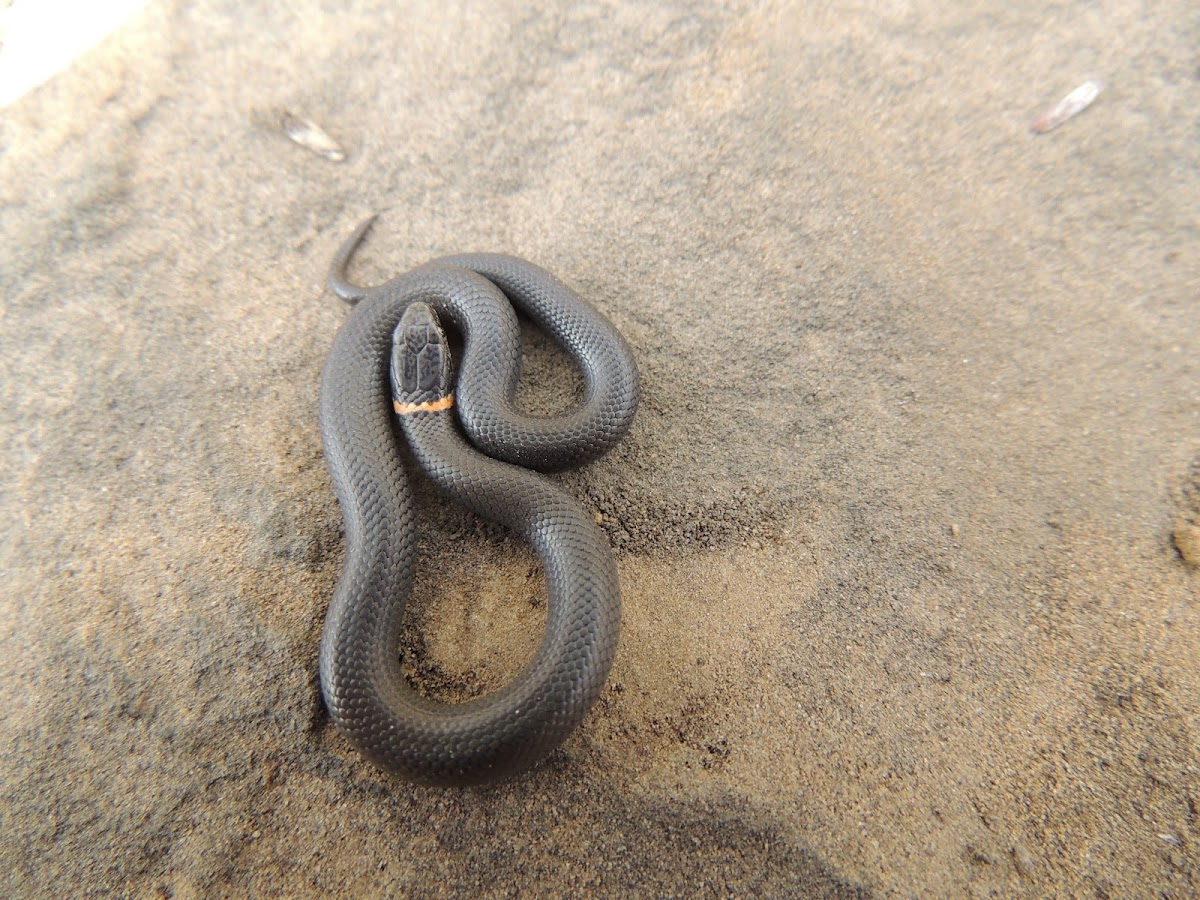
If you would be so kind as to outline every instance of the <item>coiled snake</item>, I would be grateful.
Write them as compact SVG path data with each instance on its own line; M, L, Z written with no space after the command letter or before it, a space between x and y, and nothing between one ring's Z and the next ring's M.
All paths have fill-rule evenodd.
M374 219L360 225L334 256L329 286L354 307L336 338L323 371L320 393L320 425L327 461L343 515L348 546L344 567L327 614L320 649L320 682L325 705L340 731L375 764L416 782L465 785L496 779L540 760L577 726L599 695L613 661L621 614L615 564L604 534L580 504L552 481L529 470L554 471L593 460L613 447L629 429L640 397L637 370L628 346L610 322L554 277L524 260L502 255L462 255L435 260L378 287L364 288L347 282L346 266ZM400 669L397 645L404 608L413 583L417 544L414 505L402 464L400 437L406 438L417 465L441 490L479 516L503 525L530 541L544 567L549 593L545 634L532 661L512 682L493 693L458 705L433 702L409 686ZM562 346L585 375L585 399L572 410L555 417L525 416L513 406L520 364L520 333L514 305ZM449 352L437 317L449 320L465 340L459 374L452 391Z

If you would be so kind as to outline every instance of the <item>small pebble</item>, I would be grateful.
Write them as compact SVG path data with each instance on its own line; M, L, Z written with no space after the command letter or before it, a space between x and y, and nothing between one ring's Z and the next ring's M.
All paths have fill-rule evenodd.
M1013 853L1015 865L1021 874L1030 874L1036 865L1036 860L1032 853L1022 844L1017 843L1013 847Z
M1072 91L1050 110L1036 120L1031 129L1036 133L1043 134L1055 129L1088 107L1099 96L1104 86L1100 80L1088 80Z
M1181 521L1175 525L1172 537L1174 545L1182 559L1190 565L1200 567L1200 526Z
M320 126L313 122L289 112L285 112L281 119L280 125L289 138L299 145L331 161L340 162L345 159L345 152Z

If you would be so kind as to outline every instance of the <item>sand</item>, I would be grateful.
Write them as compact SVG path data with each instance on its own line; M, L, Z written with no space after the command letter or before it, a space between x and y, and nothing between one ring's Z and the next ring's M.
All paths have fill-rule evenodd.
M1199 9L1187 4L780 4L590 3L528 13L523 4L300 3L153 3L66 71L3 112L0 127L0 436L4 437L0 617L0 892L7 896L980 896L1186 897L1200 891L1200 549ZM418 789L371 768L327 722L315 682L318 634L345 548L315 420L318 372L346 309L323 288L330 255L358 221L383 213L352 272L374 284L438 254L481 249L515 253L549 268L603 309L632 343L645 384L635 429L614 454L560 480L600 517L618 555L625 604L621 648L608 691L581 728L540 768L497 787L463 790ZM433 696L460 700L504 683L531 653L544 612L544 585L529 549L421 489L423 578L400 649L415 681ZM579 382L549 343L529 330L525 401L536 410L567 404ZM1032 134L1034 119L1091 76L1107 83L1094 105L1050 134ZM285 114L315 122L346 155L340 163L288 139Z

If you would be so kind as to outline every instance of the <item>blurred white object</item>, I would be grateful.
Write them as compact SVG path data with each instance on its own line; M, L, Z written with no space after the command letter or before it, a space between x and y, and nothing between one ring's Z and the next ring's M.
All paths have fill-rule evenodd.
M281 126L289 137L296 143L332 161L339 162L345 160L345 152L320 126L310 120L289 112L284 112L281 121Z
M1040 134L1053 130L1089 106L1099 95L1104 87L1104 83L1096 78L1085 82L1072 91L1050 110L1036 120L1032 127L1033 132Z
M78 55L94 46L132 14L146 5L147 0L17 0L0 12L0 107L7 106L66 67Z

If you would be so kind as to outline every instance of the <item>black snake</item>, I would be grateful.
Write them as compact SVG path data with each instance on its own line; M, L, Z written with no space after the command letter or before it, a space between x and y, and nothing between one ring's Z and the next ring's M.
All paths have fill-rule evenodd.
M417 782L467 785L496 779L540 760L575 728L598 697L613 661L619 628L620 606L616 568L606 538L589 513L557 484L530 470L553 471L587 462L611 449L629 429L639 401L638 374L628 346L610 322L546 271L515 257L485 254L440 258L375 288L356 287L345 279L348 261L372 223L361 224L335 255L330 274L331 289L355 306L335 339L320 382L320 424L326 457L345 521L347 557L328 612L320 649L320 681L325 704L337 726L363 754L382 767ZM475 513L512 530L531 543L544 566L549 592L546 632L534 658L513 681L492 694L460 704L437 703L414 691L400 671L397 642L416 563L416 522L412 497L403 469L400 438L404 435L418 466L440 489ZM572 410L553 418L524 415L513 406L522 352L515 306L561 345L584 373L586 398ZM449 353L437 317L447 319L464 338L458 383L451 386Z

